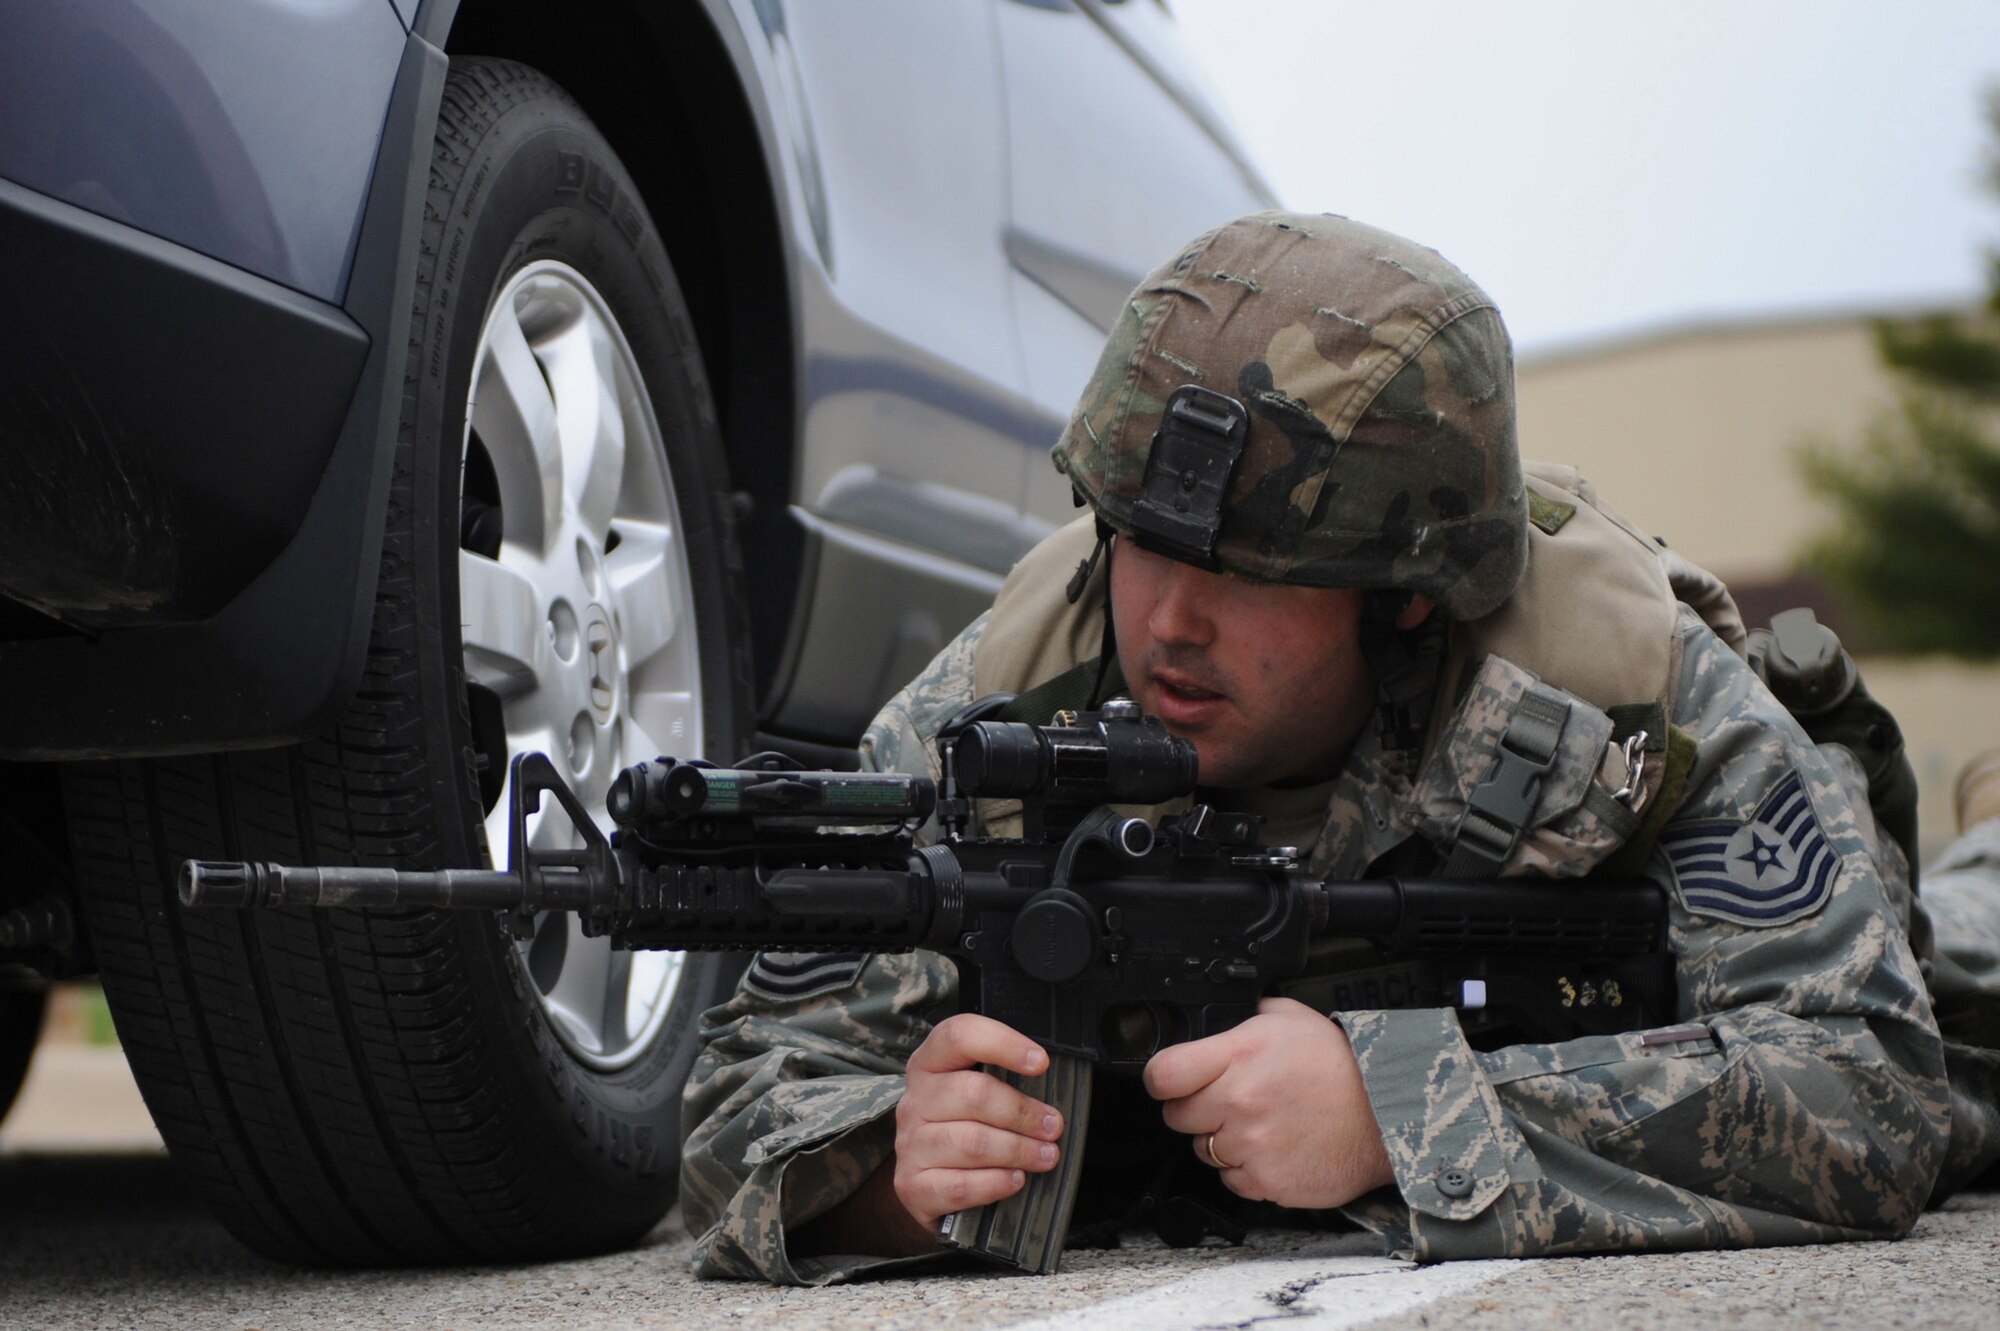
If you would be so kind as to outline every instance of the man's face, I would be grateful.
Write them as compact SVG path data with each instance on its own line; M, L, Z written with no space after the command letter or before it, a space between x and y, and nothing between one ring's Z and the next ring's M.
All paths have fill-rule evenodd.
M1111 594L1119 659L1135 700L1172 732L1195 743L1203 785L1242 788L1294 777L1321 778L1333 775L1374 706L1374 680L1360 653L1358 629L1364 594L1357 590L1266 584L1202 570L1118 539L1111 567ZM1419 622L1430 606L1425 601L1409 623Z

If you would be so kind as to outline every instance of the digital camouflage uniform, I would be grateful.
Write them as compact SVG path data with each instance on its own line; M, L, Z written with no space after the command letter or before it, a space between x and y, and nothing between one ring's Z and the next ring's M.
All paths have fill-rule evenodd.
M1514 453L1511 352L1489 300L1436 254L1342 219L1262 214L1205 236L1141 283L1055 456L1107 525L1127 533L1149 438L1175 386L1201 381L1239 397L1252 417L1214 554L1237 576L1426 592L1451 622L1444 655L1381 656L1386 702L1426 721L1420 747L1389 725L1364 728L1301 843L1315 872L1347 879L1443 857L1526 696L1559 703L1567 718L1537 806L1499 872L1573 878L1598 868L1643 874L1667 887L1680 1012L1670 1028L1476 1052L1452 1010L1331 1010L1352 1043L1397 1180L1344 1210L1417 1259L1804 1242L1901 1234L1913 1224L1944 1168L1961 1175L1990 1162L2000 1142L1953 1134L1943 1046L1907 935L1909 894L1899 852L1877 840L1858 766L1843 750L1815 748L1732 647L1668 590L1671 563L1571 477L1523 474ZM761 955L730 1002L706 1015L685 1109L683 1200L701 1275L817 1283L936 1259L793 1258L785 1234L847 1198L891 1153L903 1065L936 1021L956 1010L956 975L948 961L917 955ZM930 739L949 716L993 687L1017 691L1095 655L1103 633L1102 569L1071 606L1060 585L1096 537L1087 518L1029 554L995 604L883 710L862 741L865 766L936 774ZM1319 974L1283 988L1308 1003L1339 975ZM1010 833L1010 809L988 806L976 831ZM1625 745L1633 714L1650 716L1646 738Z

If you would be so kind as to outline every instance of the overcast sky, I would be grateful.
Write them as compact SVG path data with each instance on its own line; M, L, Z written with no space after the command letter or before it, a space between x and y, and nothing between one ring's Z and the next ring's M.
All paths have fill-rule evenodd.
M1705 319L1889 308L1971 299L1980 289L1981 249L2000 238L2000 203L1980 191L1982 88L2000 79L2000 0L1915 0L1899 5L1842 0L1758 0L1673 4L1612 0L1394 0L1170 0L1185 37L1285 204L1345 213L1435 246L1496 297L1524 354Z

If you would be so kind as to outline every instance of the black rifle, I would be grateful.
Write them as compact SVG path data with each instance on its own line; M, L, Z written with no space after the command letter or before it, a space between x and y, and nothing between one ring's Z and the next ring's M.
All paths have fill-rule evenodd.
M1673 984L1663 898L1652 884L1521 880L1319 880L1298 868L1294 850L1259 845L1257 819L1199 803L1154 825L1112 807L1160 804L1195 792L1195 749L1120 699L1100 713L1060 714L1050 727L960 717L939 739L943 782L905 775L806 771L771 753L729 770L666 758L625 769L612 783L606 805L618 829L608 840L541 753L514 759L509 870L415 871L187 861L179 897L186 905L496 908L516 936L529 937L538 911L577 911L584 932L623 948L899 952L923 947L952 958L960 967L962 1004L1037 1039L1052 1055L1045 1075L1007 1080L1056 1107L1070 1126L1088 1122L1093 1065L1139 1068L1162 1046L1215 1034L1247 1020L1276 981L1305 973L1315 940L1338 939L1364 951L1364 966L1334 978L1329 1009L1451 1007L1486 1044L1620 1031L1672 1020ZM1026 1270L1055 1271L1080 1175L1084 1134L1072 1126L1060 1165L1006 1201L946 1218L945 1242ZM554 795L584 844L572 851L534 848L525 833L544 792ZM1024 839L968 837L972 798L1021 800ZM935 812L943 835L919 846L914 832Z

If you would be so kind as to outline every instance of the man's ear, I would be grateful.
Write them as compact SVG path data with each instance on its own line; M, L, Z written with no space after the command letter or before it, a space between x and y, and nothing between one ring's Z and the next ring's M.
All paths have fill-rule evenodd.
M1413 593L1408 603L1398 614L1395 621L1396 628L1401 631L1407 631L1415 628L1425 622L1435 608L1435 601L1426 595L1419 593Z

